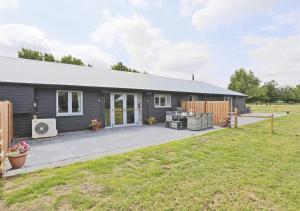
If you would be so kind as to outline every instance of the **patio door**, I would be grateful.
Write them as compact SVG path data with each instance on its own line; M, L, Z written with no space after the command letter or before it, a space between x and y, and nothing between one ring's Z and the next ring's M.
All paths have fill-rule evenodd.
M135 100L136 96L133 94L126 94L126 124L134 124L135 122L135 106L136 98Z
M141 124L141 95L132 93L112 93L111 96L111 126L121 126L128 125Z
M114 121L114 125L123 125L124 123L124 98L123 94L114 94L113 100L114 112L111 113L115 116L114 117L113 119Z

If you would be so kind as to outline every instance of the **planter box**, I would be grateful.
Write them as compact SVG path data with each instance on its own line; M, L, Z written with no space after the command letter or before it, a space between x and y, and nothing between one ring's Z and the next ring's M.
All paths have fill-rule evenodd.
M171 124L171 128L179 130L183 129L183 125L182 121L171 121L170 124Z
M212 113L202 113L193 116L189 116L187 119L187 129L190 130L203 130L208 128L212 128L213 126L213 122Z
M167 128L171 128L171 125L172 121L166 121L165 124L166 129Z
M213 114L211 113L207 113L208 123L208 128L213 128L214 124L213 119Z

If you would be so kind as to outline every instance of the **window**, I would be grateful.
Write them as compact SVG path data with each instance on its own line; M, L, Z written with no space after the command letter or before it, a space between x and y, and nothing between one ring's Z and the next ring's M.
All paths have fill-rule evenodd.
M70 91L60 90L56 92L57 106L57 116L76 115L81 115L83 114L82 109L82 91Z
M157 107L171 107L171 95L169 94L155 94L154 97L154 106Z
M188 95L188 101L196 101L197 96L193 95Z

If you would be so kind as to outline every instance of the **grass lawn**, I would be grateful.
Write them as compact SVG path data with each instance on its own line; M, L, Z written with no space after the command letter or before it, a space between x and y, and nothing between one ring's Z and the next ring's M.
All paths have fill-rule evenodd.
M260 105L250 104L246 105L249 106L250 106L252 111L255 112L284 112L288 111L293 112L300 112L300 104L288 104L290 105L282 104L274 104L270 106L269 105L267 106L264 104Z
M127 153L108 157L55 169L50 169L11 178L2 179L1 183L2 187L0 210L79 210L83 209L108 210L198 210L206 209L237 210L243 209L248 210L258 209L272 210L300 210L300 106L297 105L289 116L275 119L275 134L270 134L266 121L236 129L226 129L207 134Z

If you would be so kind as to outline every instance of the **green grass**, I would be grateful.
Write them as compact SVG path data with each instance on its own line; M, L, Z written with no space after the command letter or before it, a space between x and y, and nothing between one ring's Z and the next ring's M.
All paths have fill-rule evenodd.
M300 111L300 104L279 104L267 105L267 106L263 104L261 105L249 104L246 106L250 106L252 111L255 112L283 112L290 111L292 113L294 112L299 113Z
M217 209L226 210L251 210L255 209L274 210L300 210L300 106L298 106L291 115L275 119L275 134L269 134L267 122L262 122L237 129L226 129L207 134L127 153L108 157L55 169L49 169L38 172L10 178L2 179L2 200L0 206L0 210L66 210L70 209L81 210L89 209L98 210L200 210L204 209L213 210Z

